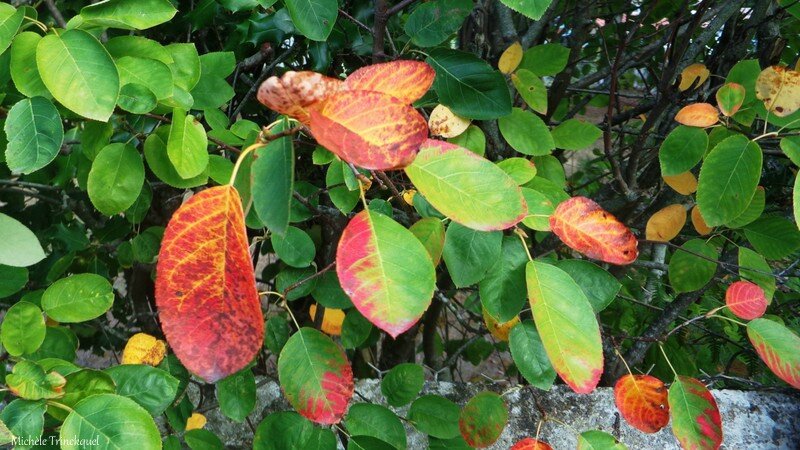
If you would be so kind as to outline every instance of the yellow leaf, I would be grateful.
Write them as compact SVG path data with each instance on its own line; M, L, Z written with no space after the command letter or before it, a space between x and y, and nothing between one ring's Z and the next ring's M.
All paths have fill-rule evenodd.
M402 196L403 199L408 205L413 206L413 201L415 194L416 196L417 191L413 189L411 189L403 191Z
M344 311L340 309L325 308L321 325L321 331L329 335L337 336L341 335L343 320L344 322L345 315ZM312 304L308 310L312 320L315 319L317 308L317 304Z
M695 103L683 107L676 115L675 120L683 125L705 128L717 124L719 112L713 105L706 103Z
M155 366L159 364L166 354L166 344L165 342L145 333L136 333L127 342L123 351L122 360L122 364L145 364Z
M688 195L693 193L697 190L698 182L695 176L692 172L688 171L677 175L669 176L663 176L664 182L677 192L683 195Z
M502 54L498 62L498 69L504 74L509 74L515 70L521 62L523 57L523 48L519 42L515 42L506 49Z
M518 316L506 322L500 323L483 308L483 314L485 325L492 335L494 337L499 341L508 342L510 330L521 321Z
M187 420L186 424L185 431L188 431L196 429L201 429L206 425L207 421L206 417L201 413L193 412L191 416Z
M679 91L685 91L693 86L696 88L703 84L709 77L710 73L706 66L700 63L696 63L689 66L684 69L681 74L681 79L679 87Z
M710 234L712 230L712 228L708 226L703 218L699 209L699 206L695 205L691 212L691 220L694 227L697 232L702 236Z
M773 66L765 69L761 72L756 82L756 95L758 99L763 100L765 107L772 113L780 117L785 117L800 109L800 72L786 68L785 66Z
M430 116L428 124L431 134L441 136L445 138L452 138L460 135L469 127L470 121L455 114L451 110L445 106L440 104L435 107Z
M685 224L687 217L686 211L683 205L677 204L673 204L662 209L651 216L646 225L646 238L649 240L667 242L676 237Z

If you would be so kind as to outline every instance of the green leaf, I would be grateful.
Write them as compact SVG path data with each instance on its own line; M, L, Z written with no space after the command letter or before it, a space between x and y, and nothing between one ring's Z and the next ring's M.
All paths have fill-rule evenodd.
M180 381L165 370L141 364L126 364L111 367L104 370L113 380L116 386L117 394L131 399L144 408L150 415L157 416L162 414L177 396Z
M404 427L397 415L386 407L377 404L359 403L353 405L349 410L345 422L346 427L351 436L368 436L373 437L390 444L395 448L399 450L405 450L407 445L406 440L406 432Z
M64 395L63 388L66 383L66 379L56 372L52 372L46 373L42 367L32 361L24 360L20 360L13 368L12 373L7 375L5 381L12 393L17 396L29 400L34 400L58 398Z
M460 414L459 426L462 437L471 446L482 448L490 446L497 441L506 425L509 413L505 403L501 396L493 392L483 391L472 397L464 407Z
M99 275L88 273L72 275L57 281L47 288L42 297L42 307L49 317L60 322L69 323L84 322L100 316L110 308L114 300L114 294L111 285L107 279Z
M509 228L523 219L527 211L521 191L514 180L501 169L487 160L465 149L449 144L429 140L422 148L413 163L405 168L405 172L418 190L432 206L458 223L477 230L489 231ZM481 177L476 177L475 173L480 173Z
M294 412L276 412L270 414L261 421L256 430L253 445L254 450L285 450L292 449L315 450L336 450L336 438L331 430L316 427L309 421Z
M341 287L337 274L333 271L329 271L319 277L315 288L312 293L313 298L319 303L328 308L340 309L344 309L352 307L353 303Z
M485 155L486 141L485 135L483 132L478 126L471 124L466 131L455 137L447 140L448 142L467 149L481 156Z
M0 336L3 346L10 356L18 356L34 352L40 347L44 340L46 332L44 318L40 309L34 304L24 301L19 301L13 305L7 310L0 327Z
M499 119L498 123L500 131L504 139L516 150L521 153L529 155L545 155L550 153L555 147L554 139L545 123L537 116L529 111L525 111L519 108L513 108L512 113Z
M743 227L751 223L760 217L765 208L766 194L764 187L759 186L745 211L731 221L726 223L725 225L731 228L738 228Z
M556 262L556 266L568 273L579 286L591 304L595 313L599 313L607 307L616 297L622 286L620 282L607 271L592 262L584 260L570 259L572 260L561 260Z
M800 136L788 136L781 139L780 143L780 147L782 151L792 162L796 166L800 166Z
M283 316L272 316L267 322L265 328L265 345L273 354L279 354L288 340L290 332L289 322Z
M21 399L17 399L8 403L0 412L0 419L10 430L15 437L25 440L34 440L42 436L44 424L44 414L46 410L46 404L42 401L33 401ZM17 450L26 446L17 446Z
M158 42L141 36L129 35L124 35L111 38L105 44L106 48L113 58L118 59L127 56L146 58L157 60L169 66L173 65L175 61L168 50ZM192 44L178 44L181 45L188 45L194 47Z
M412 11L403 28L413 44L422 47L430 47L438 45L457 32L473 8L472 0L435 0L420 5Z
M16 267L0 264L0 299L8 297L20 291L25 287L29 280L29 272L27 268L21 267Z
M42 38L37 47L36 58L38 69L43 82L55 99L68 109L87 118L105 122L110 118L116 105L120 86L118 72L114 63L107 51L93 35L81 30L74 29L66 31L59 35L51 34Z
M748 322L747 327L748 337L759 356L773 372L777 376L795 388L800 390L800 354L797 350L800 346L800 337L782 324L768 319L759 318Z
M552 43L535 46L530 48L524 52L522 60L517 70L527 70L540 77L547 76L553 76L564 70L568 62L569 56L569 49L561 45Z
M252 370L248 367L219 381L216 385L216 396L219 404L220 410L225 416L237 422L242 422L254 409L256 405L256 382Z
M559 124L556 128L552 130L552 138L555 143L556 148L567 150L581 150L587 148L597 141L602 135L602 131L594 125L585 121L577 119L570 119Z
M221 107L231 100L235 94L233 89L225 79L234 71L236 64L235 58L232 52L213 52L200 55L201 75L197 83L193 88L190 93L194 99L193 109L209 109Z
M770 303L776 290L776 280L772 273L772 269L762 255L746 247L739 247L738 256L739 273L741 277L758 285L763 289L768 302Z
M512 9L534 20L539 20L544 14L553 0L501 0L501 2L511 9Z
M342 346L346 349L355 349L360 347L369 342L369 339L373 332L374 327L357 309L353 308L347 311L342 324L341 339Z
M204 127L191 115L187 115L185 110L175 107L172 117L172 123L167 143L167 154L179 176L186 179L198 176L208 167L208 141Z
M450 439L458 436L460 432L458 424L460 415L460 409L455 403L443 397L435 395L425 395L416 399L412 404L408 412L408 418L416 429L431 436L443 439Z
M169 185L178 188L187 188L194 187L206 184L208 177L208 172L207 170L196 176L186 179L182 178L178 173L175 167L168 157L168 150L167 143L170 132L170 126L161 126L154 132L149 135L145 141L144 148L145 158L150 168L157 177Z
M253 206L259 218L272 232L281 235L285 234L289 223L294 186L295 157L292 138L289 136L271 141L267 146L256 151L256 159L252 164L253 181L252 186ZM289 127L285 119L275 128L275 132L283 131Z
M83 125L83 130L80 135L81 147L81 153L90 160L94 161L98 153L109 144L114 132L114 128L113 124L109 123L93 121L88 121Z
M511 74L512 82L520 95L528 106L535 111L541 114L546 114L548 109L547 94L547 90L542 80L529 70L524 69L520 69Z
M800 231L794 223L782 217L776 216L765 216L746 226L744 230L745 236L755 249L766 258L774 260L781 259L790 255L800 247Z
M489 315L502 324L517 316L525 304L526 297L525 292L525 266L528 261L527 253L519 238L515 236L504 236L502 243L501 257L495 260L490 268L479 284L479 292L481 303Z
M690 170L700 162L705 154L709 143L709 136L703 128L679 125L668 135L661 145L659 152L659 158L661 170L663 176L672 176L681 174Z
M25 356L27 358L36 361L48 358L56 358L71 362L75 359L78 342L77 338L73 332L67 328L58 326L48 326L46 329L45 340L36 352Z
M134 114L145 114L155 109L157 105L157 99L150 89L143 85L134 83L124 85L121 89L118 99L118 104L121 109Z
M39 74L36 64L36 48L42 37L36 33L27 31L19 34L14 38L10 51L10 70L13 81L18 90L24 95L28 97L34 97L39 96L51 98L52 96L45 86Z
M40 243L34 233L24 225L15 219L0 212L0 229L2 229L4 238L0 242L0 264L16 267L25 267L30 266L44 259L45 255Z
M712 245L701 239L693 239L683 244L672 256L669 262L669 281L676 293L696 291L706 285L713 277L717 267L715 261L718 257L718 250Z
M9 139L5 152L6 163L12 172L30 173L45 167L55 159L60 149L64 135L63 126L57 108L43 96L20 100L10 109L4 127L5 132Z
M546 352L540 336L533 322L529 320L525 320L514 326L511 330L509 336L509 346L513 360L519 371L530 384L540 389L549 390L555 381L556 373L552 366Z
M5 3L0 4L0 55L8 48L17 32L25 16L25 9L23 8L16 9L9 4Z
M722 431L720 414L713 396L704 385L695 379L682 376L677 376L669 389L668 398L673 433L683 448L714 449L719 448L722 441Z
M697 202L703 212L703 217L708 225L712 227L721 225L734 219L746 210L755 193L761 175L762 159L762 153L758 144L749 140L744 135L735 135L724 140L714 147L708 155L701 169L698 182Z
M278 360L278 374L281 387L288 401L302 416L321 424L329 424L338 423L345 412L353 393L352 370L344 352L328 337L315 329L304 327L297 331L285 345Z
M119 72L120 79L120 83L123 87L129 84L138 84L146 87L155 95L158 100L169 98L173 93L173 82L172 73L167 65L157 60L141 57L125 56L116 60L116 64Z
M328 167L326 174L326 184L328 187L328 194L332 202L342 213L347 214L358 204L359 198L359 191L356 189L352 190L346 185L347 179L344 173L348 172L352 175L350 167L337 158Z
M486 120L499 118L512 112L512 104L510 94L503 75L498 71L494 70L485 61L470 53L442 48L436 48L430 52L426 61L435 69L436 75L433 85L441 103L448 107L456 114L466 118Z
M116 389L114 381L109 375L99 370L87 369L83 369L71 373L65 376L66 382L63 396L57 401L68 407L72 408L80 401L92 395L103 394L113 394ZM51 406L48 413L58 419L63 421L67 416L67 412L63 409Z
M295 227L288 227L284 236L277 235L273 235L271 240L275 251L278 257L285 263L290 266L300 268L309 266L314 259L316 252L314 243L309 235L304 231Z
M147 411L128 398L112 394L101 394L89 397L79 402L65 420L60 430L60 437L62 441L83 439L88 440L96 440L100 443L92 448L107 450L111 449L118 450L126 449L137 450L156 450L161 449L161 441L159 432L152 418Z
M385 375L381 381L381 391L389 405L396 407L407 405L418 396L424 385L424 375L423 368L417 364L409 363L403 363L395 366Z
M93 162L88 177L88 192L90 200L97 210L108 216L117 214L126 210L136 201L144 183L144 166L141 156L131 144L113 143L102 149Z
M577 393L589 393L595 389L603 370L603 359L600 329L591 305L578 284L564 271L555 266L537 261L530 261L526 266L527 289L535 323L548 356L559 376Z
M614 436L605 432L597 430L590 430L580 434L578 438L578 450L627 450L627 446L618 441Z
M452 222L447 228L443 253L443 257L449 273L456 287L464 287L472 285L482 280L495 263L501 257L502 239L502 233L498 231L492 232L486 232L474 230Z
M756 82L761 71L760 62L756 59L740 60L731 68L726 79L726 83L737 83L745 87L745 98L744 105L756 100Z
M438 265L441 259L445 240L445 230L443 222L436 218L429 217L421 219L412 225L409 229L421 242L430 256L434 266Z
M130 30L144 30L169 21L178 12L169 0L109 0L84 7L80 10L80 15L86 25L116 28Z
M325 41L331 32L338 16L338 2L335 0L286 0L285 4L294 25L300 33L313 41Z
M188 93L198 82L201 74L201 62L195 45L191 43L176 43L165 46L164 48L173 60L175 64L168 64L173 73L173 79L176 86Z
M522 221L523 225L534 230L543 231L550 231L549 219L555 210L556 206L551 198L544 194L536 190L528 188L522 188L523 195L525 199L528 209L528 214Z
M354 436L348 441L347 450L394 450L396 447L380 439L370 436L360 435L362 436Z

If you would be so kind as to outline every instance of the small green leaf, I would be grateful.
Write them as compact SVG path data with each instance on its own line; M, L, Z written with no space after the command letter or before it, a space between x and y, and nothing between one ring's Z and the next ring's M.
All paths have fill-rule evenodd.
M763 289L768 302L771 302L776 290L776 280L772 273L772 269L762 255L746 247L738 247L738 254L739 275L743 278L752 282L758 285Z
M9 4L5 3L0 4L0 55L8 48L17 32L25 16L25 9L23 8L16 9Z
M678 293L696 291L703 287L712 279L717 267L715 261L718 257L718 250L712 245L701 239L693 239L683 244L672 256L669 262L669 278L672 288Z
M661 145L659 152L659 157L662 175L665 176L672 176L681 174L690 170L700 162L705 154L708 147L709 139L708 135L703 128L679 125L668 135Z
M190 92L194 100L193 109L209 109L221 107L230 101L235 94L233 89L225 79L235 70L236 62L232 52L213 52L200 55L201 75L197 83ZM235 130L232 126L231 131Z
M273 247L276 253L281 260L288 265L300 268L309 266L314 259L316 251L314 243L306 232L298 228L290 226L288 227L284 236L277 235L273 235L272 240Z
M410 363L405 363L397 365L391 369L381 381L381 391L389 405L397 407L404 406L416 398L423 387L424 383L424 373L422 367L416 364Z
M72 323L87 321L100 316L110 308L114 300L114 294L111 285L107 279L99 275L89 273L73 275L55 282L44 292L42 299L42 308L48 315L59 322Z
M502 233L498 231L489 232L473 230L453 222L447 228L443 253L443 257L449 273L453 281L457 287L465 287L477 283L483 279L487 273L501 256L502 240Z
M22 94L28 97L32 97L41 96L50 98L52 96L45 86L39 74L36 62L36 49L39 42L42 38L40 35L34 32L27 31L19 34L14 38L10 51L10 66L11 76L16 87Z
M527 254L518 236L504 236L502 243L501 257L495 260L490 269L479 283L479 291L481 302L487 313L500 323L507 322L517 316L525 304L526 297L525 286L525 266L528 261Z
M266 416L258 426L255 433L253 444L254 450L285 450L289 449L318 450L336 450L336 437L331 430L317 427L295 412L275 412Z
M338 15L338 2L335 0L286 0L285 4L294 25L301 34L313 41L325 41L332 30Z
M65 376L66 382L63 395L58 402L71 408L75 406L78 402L91 395L115 393L116 387L113 379L107 374L101 371L92 369L83 369L71 373ZM63 409L55 407L50 407L48 413L60 420L64 420L67 416L67 412Z
M44 318L40 309L34 304L24 301L19 301L10 307L7 311L0 326L0 336L3 346L10 356L18 356L35 352L41 345L45 338L46 331Z
M499 128L504 139L516 150L521 153L529 155L545 155L550 153L555 147L554 139L544 122L537 116L529 111L525 111L519 108L513 108L512 113L499 119L498 122Z
M173 78L175 85L187 93L197 84L201 74L201 62L196 48L193 43L174 43L163 47L174 62L173 64L168 64L173 73Z
M17 396L29 400L34 400L58 398L64 395L63 388L66 383L66 379L56 372L52 372L46 373L42 367L32 361L23 360L14 365L11 375L7 375L5 381L12 393Z
M129 84L138 84L146 87L155 95L158 100L169 98L173 92L173 77L170 68L164 63L154 59L130 56L124 56L117 59L116 62L120 77L120 83L123 87Z
M0 229L2 229L4 238L0 242L0 264L16 267L25 267L30 266L44 259L45 255L40 243L35 234L27 227L15 219L0 212Z
M602 131L594 125L582 120L576 119L570 119L559 124L556 128L552 130L552 138L555 143L556 148L567 150L581 150L587 148L597 141L602 135Z
M145 176L142 158L133 146L129 144L115 143L102 148L93 162L88 177L88 192L90 200L97 210L106 215L115 215L128 209L137 199L141 191Z
M43 97L36 97L21 100L10 109L4 127L5 132L9 139L5 152L6 163L12 172L30 173L45 167L55 159L60 150L64 135L63 126L57 109L50 101Z
M351 436L370 436L392 445L396 450L405 450L407 445L406 440L406 432L402 423L395 413L383 406L375 404L361 403L353 405L349 410L345 420L346 427Z
M418 398L412 403L408 413L408 418L417 430L437 438L448 439L454 438L460 434L459 425L460 409L455 403L443 397L435 395L425 395Z
M279 354L288 340L290 332L290 326L288 321L282 316L272 316L267 322L265 328L265 345L273 354Z
M570 260L563 260L556 262L556 266L568 273L576 282L584 293L591 304L595 313L599 313L607 307L616 297L622 286L620 282L610 273L599 266L589 261L583 260L572 259Z
M530 48L524 52L523 58L517 70L527 70L540 77L547 76L553 76L565 69L569 58L569 49L561 45L551 43L535 46ZM526 1L524 0L515 0L518 1Z
M462 436L469 445L480 448L488 447L497 441L506 425L509 413L505 403L501 396L493 392L484 391L477 394L469 400L460 413L459 428Z
M739 228L750 224L761 216L765 208L766 198L766 193L764 188L759 186L757 189L746 210L740 214L734 219L724 224L730 228Z
M118 395L110 394L100 394L91 396L79 402L65 420L60 430L60 437L62 441L75 440L95 440L99 443L93 448L104 450L117 449L157 450L161 448L161 438L152 417L141 407L132 400Z
M216 396L219 404L220 410L225 416L237 422L241 422L254 410L256 403L256 382L252 370L248 367L217 382L216 387Z
M17 399L8 403L0 412L0 419L10 430L17 438L28 440L34 440L42 436L44 424L44 414L46 410L46 404L42 401L34 401L21 399Z
M167 143L167 153L178 175L184 179L188 179L200 175L207 169L209 160L207 148L208 142L204 127L191 115L187 115L185 111L176 107L173 112L172 122Z
M157 99L150 89L143 85L135 83L125 84L121 89L118 99L118 104L121 109L134 114L145 114L156 108L157 104Z
M534 20L539 20L544 14L553 0L501 0L506 6Z
M167 141L170 134L170 126L161 126L154 132L149 135L145 141L144 148L144 152L145 158L149 167L156 176L167 184L177 188L188 188L203 185L207 183L208 175L208 171L206 170L196 176L186 179L182 178L169 158L168 153Z
M509 336L509 346L513 360L523 377L532 385L540 389L549 390L552 386L557 375L550 362L536 327L532 321L526 320L514 326L511 330Z
M744 228L744 232L746 237L756 250L766 258L774 260L781 259L790 255L800 247L800 231L794 223L782 217L776 216L766 216L751 223Z
M590 430L580 434L578 438L578 450L627 450L627 446L618 441L614 436L605 432L597 430Z
M457 32L473 8L472 0L435 0L420 5L414 9L408 18L404 26L405 33L410 37L413 44L422 47L432 47L440 44L453 34Z
M154 416L162 414L177 396L180 383L178 379L165 370L147 365L135 364L126 364L111 367L103 370L113 379L117 394L131 399L144 408L149 413ZM163 360L169 364L168 359Z
M356 309L352 307L346 314L342 324L341 341L344 348L349 349L353 349L358 348L369 342L368 340L374 329L373 325Z
M27 268L21 267L16 267L0 264L0 299L8 297L22 290L28 282L29 278L29 272Z
M511 74L511 80L520 95L528 106L535 111L541 114L546 114L548 109L547 94L547 90L542 80L531 71L524 69L520 69Z
M291 206L293 198L295 163L292 137L288 136L270 142L267 146L256 151L256 159L252 164L253 181L252 186L253 206L259 218L271 231L279 235L286 233L290 218ZM273 129L278 132L288 129L288 124L285 120Z
M475 125L471 124L466 131L455 137L447 140L448 142L467 149L481 156L484 156L486 145L486 139L485 135L481 129Z

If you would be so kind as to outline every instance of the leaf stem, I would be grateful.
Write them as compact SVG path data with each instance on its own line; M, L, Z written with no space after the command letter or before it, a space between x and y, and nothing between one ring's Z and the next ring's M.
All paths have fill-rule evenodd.
M659 343L658 346L660 350L666 361L673 373L677 379L678 375L667 355L663 347L663 343Z
M229 186L233 186L237 175L242 163L247 155L251 152L267 145L259 139L257 142L249 146L244 150L240 153L238 157L232 172L230 180L228 184Z

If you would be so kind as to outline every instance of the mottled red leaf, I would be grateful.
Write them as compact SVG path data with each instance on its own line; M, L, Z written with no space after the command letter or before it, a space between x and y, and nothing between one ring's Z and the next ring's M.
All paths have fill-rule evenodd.
M500 436L508 420L508 410L502 397L494 392L484 391L471 398L461 412L459 420L459 429L463 438L471 447L484 448L493 444Z
M343 88L349 90L382 92L396 98L407 104L414 102L423 96L431 86L435 77L435 70L425 62L409 60L400 60L366 66L355 71L345 80Z
M768 303L764 291L757 285L748 281L737 281L730 285L726 291L725 301L728 307L737 317L747 320L751 320L760 317L765 313Z
M574 197L561 203L550 217L550 225L553 232L569 247L592 258L619 265L631 264L638 256L637 240L630 230L623 224L593 201L585 197Z
M693 378L682 376L677 376L669 390L668 396L673 433L685 450L715 450L719 448L723 440L721 417L716 401L709 390L699 381Z
M631 426L646 433L654 433L666 426L669 421L669 409L667 388L661 380L649 375L629 375L621 376L614 388L615 403L622 416Z
M192 372L209 382L213 382L242 369L253 359L263 344L263 320L247 238L239 194L232 186L218 186L203 191L193 196L174 213L165 231L158 259L155 294L160 320L168 342L182 363Z
M551 446L544 442L533 438L524 438L513 445L510 450L552 450Z
M342 91L331 96L322 105L321 109L311 111L311 132L320 144L346 161L367 169L378 170L398 169L409 165L414 159L422 143L426 140L428 130L426 121L417 111L402 101L387 94L370 91Z
M333 93L339 90L342 84L341 80L325 76L318 73L307 71L296 72L288 71L281 78L274 76L264 81L258 90L257 97L260 102L272 110L295 118L306 124L310 123L309 109L317 106Z

